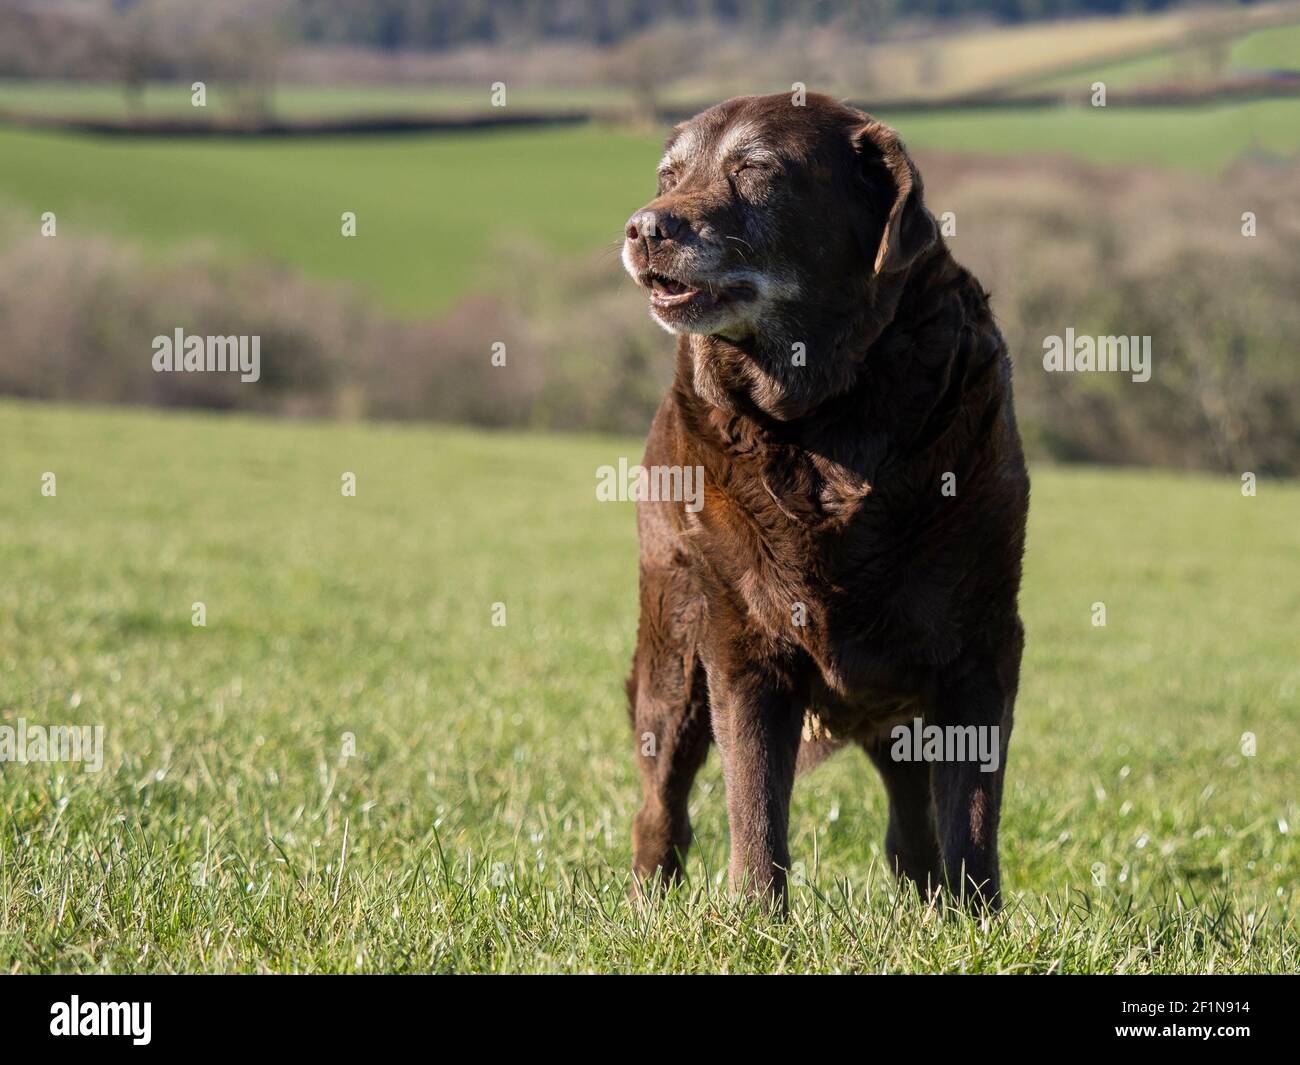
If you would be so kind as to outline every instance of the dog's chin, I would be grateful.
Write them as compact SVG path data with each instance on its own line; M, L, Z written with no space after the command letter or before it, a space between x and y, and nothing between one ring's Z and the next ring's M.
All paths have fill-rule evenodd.
M753 334L755 318L753 306L733 307L724 306L691 309L688 314L676 309L658 307L653 302L649 305L651 318L669 333L680 336L685 335L719 336L732 341L739 341Z
M650 269L633 273L637 282L648 291L650 314L657 324L674 335L719 335L727 337L743 337L751 331L761 301L759 287L752 280L737 278L694 280L681 280Z

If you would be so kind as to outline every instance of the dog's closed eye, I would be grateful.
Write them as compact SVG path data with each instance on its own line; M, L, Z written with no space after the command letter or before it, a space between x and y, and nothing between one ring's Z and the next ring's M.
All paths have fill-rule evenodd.
M744 172L767 175L774 175L779 172L779 168L766 159L756 158L740 159L732 163L729 172L730 176L736 176Z

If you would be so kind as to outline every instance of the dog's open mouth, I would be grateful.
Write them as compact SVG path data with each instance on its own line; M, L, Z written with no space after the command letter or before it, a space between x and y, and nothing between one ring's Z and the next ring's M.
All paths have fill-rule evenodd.
M644 273L640 280L650 291L650 301L655 308L663 310L692 306L701 307L715 306L727 302L753 299L757 292L753 285L746 282L723 285L712 285L706 282L690 282L676 279L652 270Z

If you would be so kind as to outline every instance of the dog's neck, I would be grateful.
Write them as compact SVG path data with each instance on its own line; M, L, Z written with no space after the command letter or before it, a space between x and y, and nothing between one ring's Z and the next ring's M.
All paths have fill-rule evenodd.
M897 354L889 333L901 305L907 303L909 321L933 318L942 301L952 299L952 281L968 279L941 241L902 273L851 281L837 298L822 301L813 309L797 306L770 314L753 335L737 340L713 335L686 335L678 341L677 391L681 399L705 405L724 417L748 419L782 437L806 420L822 417L843 398L858 389L879 361Z

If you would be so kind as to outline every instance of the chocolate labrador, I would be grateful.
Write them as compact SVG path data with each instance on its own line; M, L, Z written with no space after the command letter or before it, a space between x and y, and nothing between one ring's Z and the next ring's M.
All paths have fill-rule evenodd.
M713 740L721 754L731 837L731 885L786 905L789 809L795 773L844 743L863 746L883 778L890 805L885 848L896 870L927 892L942 888L983 908L1001 903L996 830L1024 636L1017 609L1029 488L1013 407L1009 357L980 283L953 260L925 203L921 177L896 133L867 114L811 93L802 103L784 95L730 99L673 130L658 169L658 194L626 223L623 264L648 295L652 318L676 337L676 377L651 426L643 467L665 487L682 482L681 470L703 475L702 502L690 507L670 491L639 493L640 624L628 690L644 796L632 830L637 888L680 879L691 838L688 792Z

